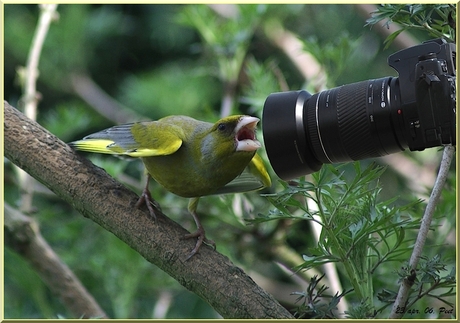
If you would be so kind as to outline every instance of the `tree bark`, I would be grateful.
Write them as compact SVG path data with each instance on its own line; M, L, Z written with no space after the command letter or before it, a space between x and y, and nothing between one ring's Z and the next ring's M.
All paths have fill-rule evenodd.
M35 122L29 119L5 101L4 106L4 150L7 158L46 186L61 198L72 205L84 216L92 220L111 232L138 252L146 259L167 273L188 289L200 296L225 318L294 318L291 314L226 257L207 246L202 246L198 254L185 262L186 258L195 245L195 241L180 239L185 234L189 232L164 215L158 214L156 223L151 220L146 210L140 210L133 207L138 198L136 194L113 179L102 169L95 166L88 160L77 154L66 144Z

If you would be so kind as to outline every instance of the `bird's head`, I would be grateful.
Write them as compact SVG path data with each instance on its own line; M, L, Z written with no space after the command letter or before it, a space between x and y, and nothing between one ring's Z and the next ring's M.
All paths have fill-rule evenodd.
M253 156L256 150L262 146L256 138L256 127L259 119L255 117L243 115L232 115L218 120L209 130L203 141L202 150L203 156L208 156L212 155L215 157L225 158L236 153L248 154Z
M242 115L235 115L227 117L221 119L215 123L213 129L216 136L222 138L222 140L228 142L233 141L234 151L253 152L262 146L256 138L256 129L259 119L255 117Z

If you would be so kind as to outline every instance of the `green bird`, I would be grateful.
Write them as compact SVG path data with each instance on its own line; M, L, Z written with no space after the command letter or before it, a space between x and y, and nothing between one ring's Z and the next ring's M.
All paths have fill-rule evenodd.
M151 196L148 185L151 177L167 190L179 196L190 198L188 209L195 221L197 228L195 232L184 236L184 239L197 238L197 241L187 260L197 253L203 242L215 247L215 243L207 238L196 211L200 197L208 195L243 192L258 190L271 185L271 181L263 162L256 150L262 146L256 138L256 128L259 118L242 115L234 115L220 119L214 124L198 120L185 116L170 116L154 121L138 122L115 126L87 136L80 140L68 144L78 150L90 152L128 156L141 158L148 173L146 185L135 207L146 205L152 218L156 220L155 209L159 209L159 205Z

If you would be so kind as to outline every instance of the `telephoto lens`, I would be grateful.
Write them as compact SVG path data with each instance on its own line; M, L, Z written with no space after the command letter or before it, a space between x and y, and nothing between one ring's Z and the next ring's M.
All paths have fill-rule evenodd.
M387 77L359 82L345 85L311 95L305 91L296 91L273 93L267 97L263 108L262 125L264 141L270 163L278 176L285 180L291 179L318 171L324 163L346 162L387 155L408 149L416 150L445 145L455 145L456 121L456 77L455 66L456 46L441 39L434 39L390 55L387 62L398 72L399 77Z
M270 94L265 103L263 113L263 126L264 142L271 165L279 177L287 180L318 171L324 163L333 163L350 161L382 156L404 150L406 146L402 132L397 124L398 120L399 95L396 87L391 85L396 79L389 77L350 84L318 93L312 96L307 91L283 92Z

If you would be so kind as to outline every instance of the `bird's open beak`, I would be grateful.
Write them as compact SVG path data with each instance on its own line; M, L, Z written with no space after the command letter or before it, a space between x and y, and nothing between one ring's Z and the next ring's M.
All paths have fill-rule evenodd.
M258 118L249 116L243 116L239 121L235 129L235 139L237 143L236 151L252 151L256 150L261 147L260 143L256 138L256 132L255 134L257 124L260 120Z

